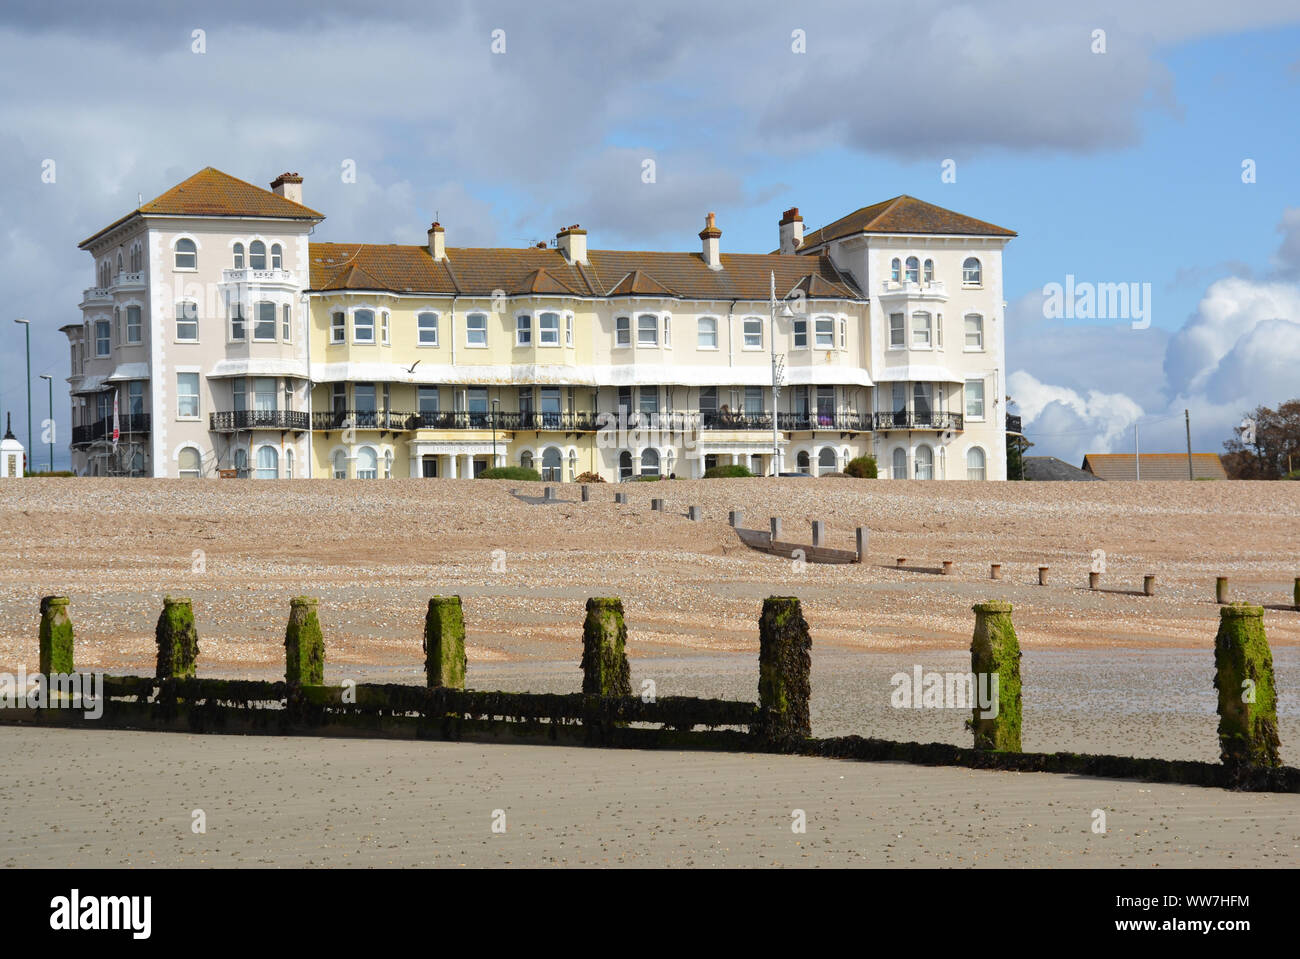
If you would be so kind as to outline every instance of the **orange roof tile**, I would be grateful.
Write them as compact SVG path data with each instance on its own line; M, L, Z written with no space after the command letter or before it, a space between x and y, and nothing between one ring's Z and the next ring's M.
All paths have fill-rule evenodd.
M1015 237L1015 232L920 200L907 195L900 196L861 208L805 236L800 249L808 249L838 238L860 233L892 233Z
M1186 453L1142 453L1140 459L1140 476L1142 481L1188 480L1188 458ZM1081 468L1100 478L1115 481L1132 481L1138 478L1134 453L1118 454L1086 454ZM1212 453L1193 453L1192 457L1193 479L1228 479L1219 455Z

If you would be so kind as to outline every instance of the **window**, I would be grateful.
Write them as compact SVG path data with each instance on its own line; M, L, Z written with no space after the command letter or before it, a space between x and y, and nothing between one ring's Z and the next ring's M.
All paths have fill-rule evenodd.
M243 243L237 242L233 246L233 268L241 270L244 268L245 256L245 249Z
M793 345L795 349L803 349L808 347L808 332L806 319L795 319L793 323Z
M986 457L984 451L978 447L972 447L966 453L967 479L982 481L986 478Z
M467 347L487 347L487 315L480 313L471 313L466 316L466 327Z
M972 419L983 420L985 415L985 385L983 379L966 380L965 386L966 406L966 416Z
M134 272L141 272L143 264L142 248L138 243L131 249L131 270Z
M419 386L417 390L418 411L421 417L433 417L439 412L439 392L437 387Z
M631 344L630 329L630 318L625 316L616 317L615 334L615 347L629 347Z
M663 320L663 343L666 348L671 346L671 316L665 316Z
M919 283L920 276L919 271L920 265L917 257L913 256L906 259L905 268L905 278L907 282L914 283Z
M544 312L538 316L538 326L539 344L543 346L559 346L559 318L558 314L551 312Z
M331 327L330 342L334 344L340 344L345 342L345 314L342 312L334 312L331 317Z
M109 355L111 350L111 324L107 319L95 320L95 335L96 357L105 357Z
M525 346L531 344L531 316L527 314L516 317L516 346Z
M643 314L638 317L638 346L656 346L658 342L658 317L651 314Z
M234 465L238 475L242 478L247 475L248 466L247 453L246 449L240 448L235 451L234 458Z
M282 248L280 244L274 244L271 249L271 268L277 270L282 269L283 258L282 255Z
M983 317L976 314L968 314L965 318L965 349L970 350L983 350Z
M572 314L566 314L566 346L572 347L574 345L573 328L574 318Z
M230 321L231 333L230 335L232 340L244 340L246 337L245 320L243 315L242 304L237 301L231 304L231 312Z
M718 387L700 387L699 392L699 411L704 422L710 425L715 421L718 410Z
M823 447L818 456L818 469L819 475L835 471L838 465L835 450L830 447Z
M659 398L659 386L641 386L638 396L639 401L638 412L652 416L658 414L660 409ZM649 425L653 424L654 420L642 420L644 424Z
M375 449L364 445L357 452L357 479L378 479L378 459Z
M347 471L346 456L343 450L336 450L332 458L332 474L334 479L347 479Z
M643 476L652 476L656 477L660 475L660 460L658 451L652 448L647 448L642 452L640 460L641 468L639 473Z
M253 379L254 403L254 411L271 412L276 411L277 395L277 380L273 377L258 377Z
M761 349L763 345L762 319L750 317L743 320L743 348L748 349Z
M895 258L891 260L890 276L891 280L898 283L901 279L901 262L899 258Z
M175 338L179 341L198 341L198 313L197 303L190 301L181 301L176 304L176 327Z
M619 472L620 480L627 480L633 477L633 465L632 456L629 451L624 450L620 453L619 460Z
M533 469L533 455L531 451L524 450L520 455L520 466L525 469Z
M253 337L255 341L274 341L276 337L276 307L274 303L269 301L260 301L255 304L255 321Z
M927 425L932 421L933 409L933 384L917 382L913 384L913 412L917 425Z
M108 262L104 261L99 266L99 286L101 289L108 288L110 284L110 268Z
M285 303L282 307L282 333L281 338L286 343L291 342L291 306Z
M932 259L927 259L924 261L923 272L924 283L928 285L934 283L934 263Z
M978 286L982 285L982 267L979 259L972 257L964 259L963 266L963 286Z
M544 481L562 481L562 457L560 449L556 447L549 447L543 451L541 476Z
M418 345L436 347L438 343L438 314L426 312L417 315Z
M747 386L744 388L743 411L748 416L758 416L764 413L764 388L759 386Z
M243 411L247 409L246 396L246 379L243 377L236 377L231 379L231 386L233 410L237 412Z
M839 333L840 347L842 350L847 348L847 322L845 319L841 318L839 322Z
M718 348L718 340L717 319L710 317L699 318L697 325L697 349L715 350Z
M278 479L278 455L276 449L271 446L263 446L258 449L256 457L256 467L255 478L260 479Z
M890 315L890 335L889 344L891 348L903 348L906 344L905 315L902 313L895 313Z
M141 415L144 411L144 381L129 381L128 387L127 412L130 415Z
M386 311L381 311L381 343L385 345L390 345L390 314Z
M177 374L177 416L183 418L197 418L199 414L199 374L195 372L183 372Z
M919 480L933 480L933 452L929 446L923 445L917 448L914 465L915 471L915 478Z
M802 450L797 454L796 461L796 468L799 472L808 473L810 469L810 456L808 451Z
M834 323L833 318L825 317L815 319L815 344L818 349L834 349Z
M118 274L124 273L123 264L123 258L120 249L117 254L117 258L116 260L117 266L117 270Z
M911 344L912 348L923 348L927 349L931 347L931 317L929 313L917 312L912 315L912 339Z
M353 316L354 338L354 343L373 343L375 334L375 315L372 310L363 309L355 311Z
M907 479L906 453L904 449L900 447L895 449L892 454L892 478L898 480Z
M266 248L264 243L259 240L254 240L249 247L249 268L255 270L266 270Z
M175 254L175 269L180 270L193 270L197 268L197 250L195 242L191 239L181 237L176 243L174 248Z
M185 447L178 452L178 475L182 478L199 478L201 474L201 461L199 451L193 447Z
M294 453L292 448L285 449L285 479L291 479L294 477Z

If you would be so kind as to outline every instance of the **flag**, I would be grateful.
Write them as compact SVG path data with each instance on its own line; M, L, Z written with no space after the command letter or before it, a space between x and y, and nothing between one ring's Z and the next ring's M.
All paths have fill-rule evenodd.
M117 392L115 390L113 402L113 426L112 437L114 450L116 451L120 436L119 407L119 401Z

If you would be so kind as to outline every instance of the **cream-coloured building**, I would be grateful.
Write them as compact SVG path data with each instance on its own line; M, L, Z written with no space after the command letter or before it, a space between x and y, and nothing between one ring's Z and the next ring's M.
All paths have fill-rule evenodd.
M485 249L448 246L445 229L435 222L420 245L321 243L308 238L324 216L303 204L301 176L283 173L266 191L209 167L81 243L94 259L95 285L82 294L82 322L62 327L71 342L74 470L95 475L381 478L472 476L491 464L532 466L550 481L570 481L589 471L611 481L646 475L695 477L712 465L740 463L759 473L840 471L855 455L875 455L883 478L1005 479L1005 441L1002 249L1015 233L905 196L862 208L806 236L798 209L787 210L779 222L776 253L724 253L721 231L710 213L693 252L638 252L589 249L586 230L566 226L550 247Z

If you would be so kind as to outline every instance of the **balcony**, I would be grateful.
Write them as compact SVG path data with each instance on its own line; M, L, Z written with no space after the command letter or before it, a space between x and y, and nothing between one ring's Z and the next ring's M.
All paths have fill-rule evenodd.
M872 427L870 414L861 414L854 412L805 412L801 413L779 413L778 420L780 429L784 431L809 431L826 430L846 432L863 432L870 431Z
M92 424L73 427L72 445L77 446L105 440L112 441L113 422L111 416ZM150 432L150 414L143 413L119 414L119 432L122 437L131 434L146 434Z
M945 282L936 282L924 283L913 281L903 281L885 280L880 285L880 295L881 300L897 298L908 298L920 300L946 301L948 297Z
M1018 435L1023 435L1022 428L1022 417L1018 415L1006 414L1006 432Z
M145 272L143 270L132 272L121 272L116 275L115 288L119 290L141 290L145 288L146 282Z
M93 288L88 288L83 291L82 307L99 304L110 304L113 300L113 295L112 288L104 288L97 287Z
M222 283L235 283L257 285L293 285L295 282L293 274L289 271L281 269L258 269L244 268L240 269L222 269Z
M943 431L963 429L963 416L959 414L933 411L908 411L876 412L874 420L876 430L928 430Z
M306 431L310 426L308 414L304 411L282 410L238 410L214 412L210 414L210 430L214 432L231 432L255 429Z

